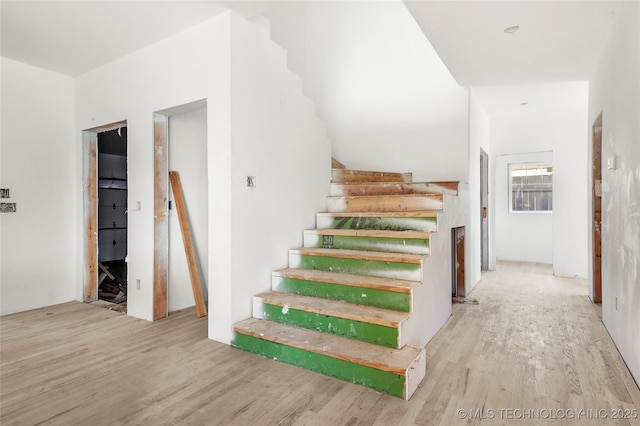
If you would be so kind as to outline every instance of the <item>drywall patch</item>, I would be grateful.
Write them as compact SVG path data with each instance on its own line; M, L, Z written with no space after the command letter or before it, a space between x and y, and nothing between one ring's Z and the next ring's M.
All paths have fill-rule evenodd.
M622 216L622 228L624 232L622 243L623 257L623 263L629 262L628 269L630 275L626 283L630 286L628 294L633 295L634 287L631 283L637 283L640 275L640 237L640 210L636 200L636 194L640 194L640 168L633 170L628 170L624 172L621 181L621 193L620 200L629 200L626 204L628 209Z
M609 171L606 176L609 191L602 195L606 196L607 202L606 214L603 218L603 252L607 259L608 268L606 276L608 282L617 284L616 295L625 295L625 297L617 297L618 304L612 310L623 312L625 316L630 314L629 308L638 302L640 297L635 284L640 278L640 238L640 208L637 194L640 194L640 167L630 168L627 161L621 161L617 169Z

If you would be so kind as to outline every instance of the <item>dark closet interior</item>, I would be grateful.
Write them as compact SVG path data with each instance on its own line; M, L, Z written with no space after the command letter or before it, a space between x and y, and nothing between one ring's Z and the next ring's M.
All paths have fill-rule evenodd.
M98 248L99 275L98 294L99 299L117 303L124 303L127 299L127 267L126 263L127 249L127 127L99 133L97 142L98 148Z

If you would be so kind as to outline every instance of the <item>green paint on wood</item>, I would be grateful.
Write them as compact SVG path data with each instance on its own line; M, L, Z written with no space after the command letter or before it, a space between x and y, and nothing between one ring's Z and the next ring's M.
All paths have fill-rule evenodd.
M291 308L263 303L262 308L263 319L307 329L319 331L392 348L398 348L398 338L399 330L396 328L363 322Z
M435 232L437 229L437 217L340 217L338 212L330 227L334 229L362 229L377 230L400 231L408 231Z
M405 238L392 238L382 237L360 236L324 235L322 237L333 237L318 239L318 247L342 249L387 252L404 253L425 254L429 254L429 239Z
M277 286L277 290L279 291L314 297L320 297L332 300L340 300L356 304L395 310L405 312L410 312L411 295L407 293L361 287L357 287L341 284L328 283L285 277L280 277Z
M240 333L236 333L231 345L243 350L333 377L361 385L401 398L405 397L404 393L406 380L404 376L336 358L294 347L268 341Z
M420 264L397 262L389 262L373 260L321 256L304 255L300 255L300 261L295 267L306 269L320 270L382 277L417 281L421 281Z

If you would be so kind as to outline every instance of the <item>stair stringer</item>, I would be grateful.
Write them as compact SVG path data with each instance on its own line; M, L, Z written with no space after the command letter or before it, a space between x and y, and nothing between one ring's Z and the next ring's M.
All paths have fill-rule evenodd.
M430 235L430 255L423 260L423 274L422 285L417 287L414 291L414 309L406 323L404 331L404 340L413 346L424 347L445 323L451 314L452 251L451 242L451 229L456 227L465 226L468 222L467 206L468 202L468 184L460 183L458 196L445 194L443 211L438 214L438 231Z

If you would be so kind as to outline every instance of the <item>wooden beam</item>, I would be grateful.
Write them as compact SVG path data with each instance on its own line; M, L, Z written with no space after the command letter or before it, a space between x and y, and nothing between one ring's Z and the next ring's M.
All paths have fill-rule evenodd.
M84 176L85 180L84 203L85 245L85 265L83 293L83 301L88 302L98 300L98 234L97 209L97 133L93 131L83 131L84 157Z
M174 171L169 171L169 177L173 193L185 250L188 266L196 307L196 312L198 317L207 316L207 310L202 292L202 286L200 278L200 273L194 248L183 194L181 186L178 172Z
M169 254L168 231L168 180L167 176L168 168L168 126L169 120L168 116L154 113L154 243L153 301L153 319L157 320L168 316L168 303L167 299L168 291L168 260Z

